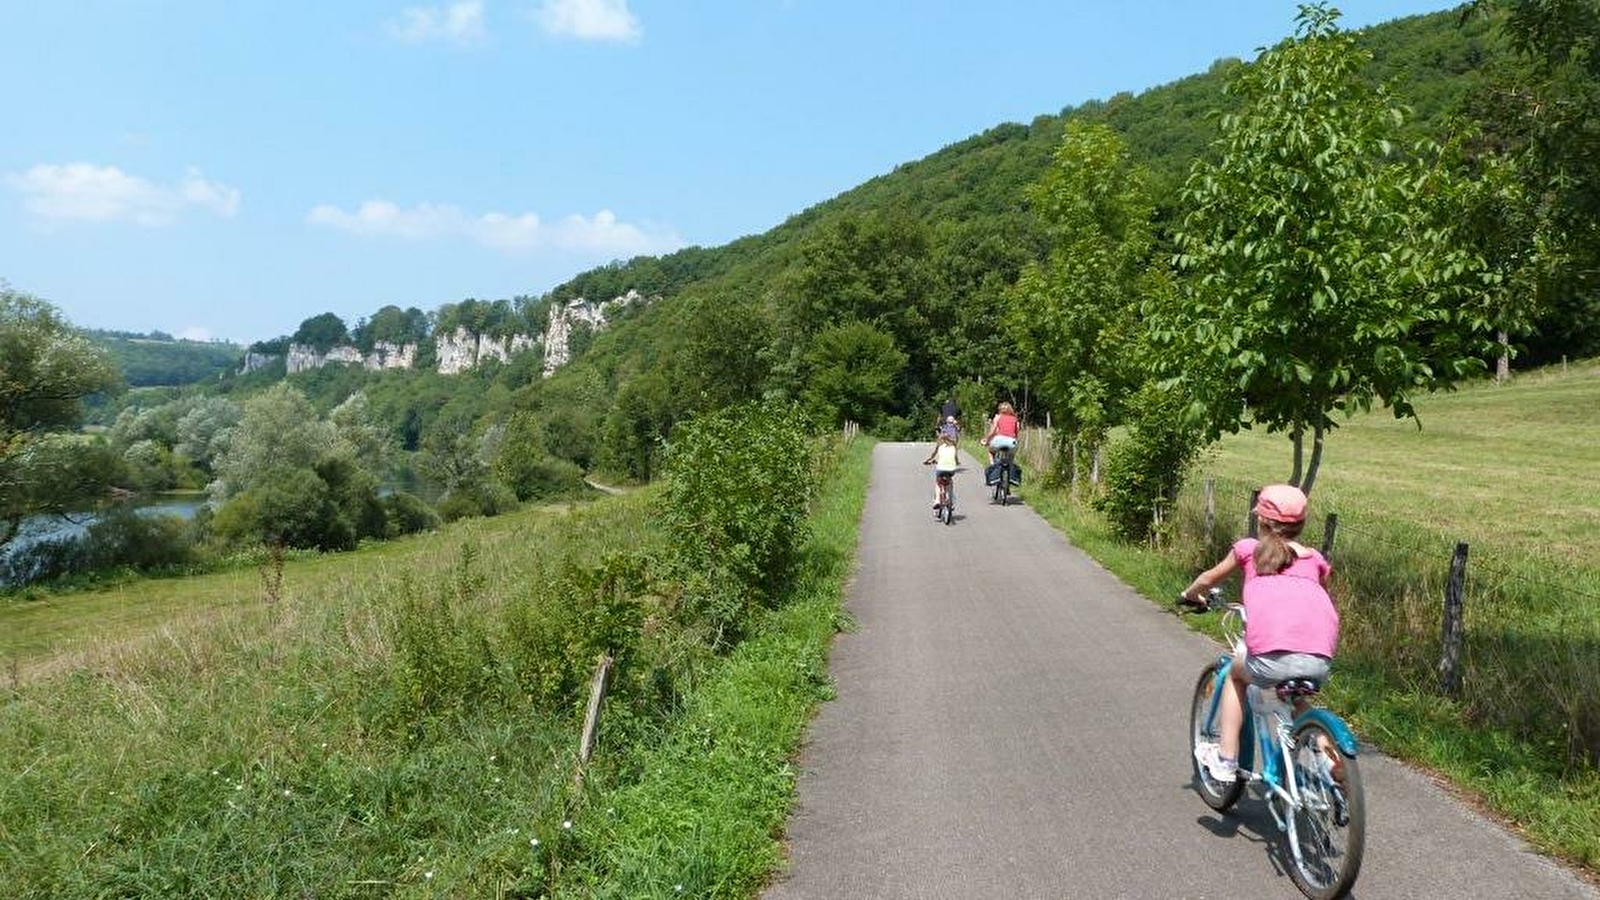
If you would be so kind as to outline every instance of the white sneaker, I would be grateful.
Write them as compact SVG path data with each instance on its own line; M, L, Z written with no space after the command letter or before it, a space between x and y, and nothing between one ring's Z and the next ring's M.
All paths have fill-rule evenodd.
M1235 781L1238 775L1237 761L1222 756L1219 743L1201 742L1195 746L1194 754L1197 760L1205 769L1207 774L1212 780L1226 784Z

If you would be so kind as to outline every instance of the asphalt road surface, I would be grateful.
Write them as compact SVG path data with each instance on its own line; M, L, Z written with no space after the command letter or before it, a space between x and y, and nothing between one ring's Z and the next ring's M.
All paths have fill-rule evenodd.
M1300 898L1281 861L1275 827L1262 802L1249 793L1229 815L1213 813L1194 793L1186 736L1192 686L1219 646L1136 594L1074 547L1026 506L992 507L983 488L981 460L957 475L957 520L949 527L934 521L923 445L878 445L848 605L860 627L836 639L830 664L838 693L811 724L802 753L797 805L787 825L791 868L764 895L771 900L886 898ZM1600 893L1412 770L1370 751L1361 757L1368 804L1366 858L1353 898L1600 898Z

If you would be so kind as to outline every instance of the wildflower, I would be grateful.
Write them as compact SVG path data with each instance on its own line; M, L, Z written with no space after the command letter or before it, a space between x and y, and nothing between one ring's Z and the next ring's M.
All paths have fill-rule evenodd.
M562 828L570 830L572 826L571 820L564 820L562 824Z
M530 839L530 847L538 847L540 843L539 839L535 837L535 838Z
M430 870L424 873L425 879L430 879L434 877L434 872Z

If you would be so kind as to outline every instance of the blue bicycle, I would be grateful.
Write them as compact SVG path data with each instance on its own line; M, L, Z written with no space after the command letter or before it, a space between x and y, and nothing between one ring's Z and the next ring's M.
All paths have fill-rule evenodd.
M1267 692L1252 684L1245 707L1237 778L1230 782L1217 781L1196 758L1201 742L1217 742L1220 695L1236 656L1226 652L1202 671L1195 688L1191 717L1190 746L1199 793L1208 806L1220 812L1231 809L1247 786L1254 786L1265 801L1284 839L1291 877L1299 889L1313 900L1330 900L1346 895L1358 875L1364 850L1364 801L1355 736L1336 714L1308 702L1321 688L1309 679L1292 679ZM1229 644L1242 654L1245 613L1241 604L1226 604L1223 628ZM1220 591L1211 590L1209 608L1223 607Z

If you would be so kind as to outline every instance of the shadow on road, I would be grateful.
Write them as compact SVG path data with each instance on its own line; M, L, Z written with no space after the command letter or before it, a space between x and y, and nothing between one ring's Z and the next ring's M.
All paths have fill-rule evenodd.
M1209 813L1198 817L1195 823L1217 837L1229 839L1238 838L1264 847L1276 874L1282 878L1289 878L1289 861L1285 856L1285 849L1278 826L1263 802L1247 795L1226 813ZM1186 791L1195 791L1199 786L1192 780L1184 786Z

